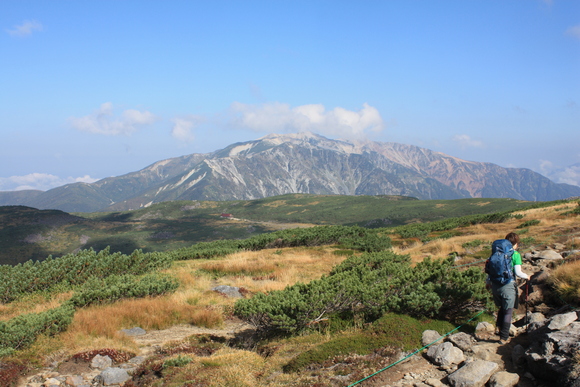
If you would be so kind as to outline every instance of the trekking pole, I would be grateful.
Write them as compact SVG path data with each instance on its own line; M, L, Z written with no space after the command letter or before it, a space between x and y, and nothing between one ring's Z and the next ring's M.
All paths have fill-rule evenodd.
M526 282L525 286L525 290L526 294L525 295L525 300L526 320L526 334L530 333L529 332L529 322L530 318L528 314L528 304L529 284L529 279L527 279Z

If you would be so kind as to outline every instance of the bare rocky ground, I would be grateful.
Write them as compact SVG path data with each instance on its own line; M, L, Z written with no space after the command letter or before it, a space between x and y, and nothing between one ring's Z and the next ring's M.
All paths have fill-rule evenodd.
M251 326L238 320L230 320L225 322L224 328L218 329L211 329L189 325L178 325L162 330L153 330L140 335L131 336L139 348L139 352L133 361L129 361L123 364L116 364L115 367L126 369L133 369L144 360L168 343L181 341L193 335L209 335L231 339L237 335L253 329ZM99 385L92 381L102 370L91 366L90 362L68 360L64 362L55 363L48 367L26 376L16 387L43 387L64 386L85 387ZM115 387L120 384L108 384Z

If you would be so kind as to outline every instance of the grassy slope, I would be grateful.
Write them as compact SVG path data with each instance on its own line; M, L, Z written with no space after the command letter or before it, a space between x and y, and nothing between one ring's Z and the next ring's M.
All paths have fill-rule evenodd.
M136 249L146 251L165 251L184 247L203 241L245 238L283 228L301 227L318 224L335 225L358 225L366 227L390 227L415 222L425 222L474 214L485 214L515 209L527 206L529 202L506 199L474 199L421 201L406 197L382 196L354 196L304 195L293 194L250 201L211 202L207 201L180 201L159 203L144 209L122 212L78 214L70 215L60 211L46 210L42 211L20 206L0 207L0 239L3 247L0 253L0 264L16 264L30 259L41 260L50 255L59 256L80 249L92 248L99 250L111 245L111 251L131 252ZM231 213L237 220L220 218L221 213Z
M219 259L176 262L167 272L180 280L181 286L175 294L153 299L125 300L106 306L87 308L78 312L69 331L54 338L41 340L19 357L38 360L58 348L62 357L83 350L109 347L135 351L135 345L117 334L119 329L140 326L146 329L158 329L181 323L191 323L202 326L219 325L228 315L235 300L221 297L209 290L219 284L244 287L250 293L281 289L298 281L305 282L318 278L344 259L342 255L333 254L333 247L321 248L302 248L269 250L239 253ZM332 348L337 346L342 338L366 337L366 329L346 328L330 335L325 329L302 336L261 343L258 348L270 354L265 359L248 350L223 348L210 357L199 357L188 353L193 362L166 373L172 379L176 386L195 375L212 386L226 385L283 386L311 385L340 370L331 371L319 369L305 373L280 373L281 369L299 355L308 351L315 353L317 348ZM472 261L487 243L469 245L470 240L490 241L516 229L527 242L522 253L535 246L541 246L557 242L566 243L569 248L580 248L580 228L577 215L566 215L577 203L566 203L544 208L521 211L521 219L512 219L505 223L470 226L457 231L457 235L445 240L426 243L397 240L395 235L396 242L409 242L405 247L398 247L401 253L410 254L415 262L428 255L438 258L445 257L451 251L457 251L464 259L457 264ZM0 305L0 313L8 318L22 313L52 308L66 298L67 294L56 294L49 298L42 295L29 297L10 305ZM251 365L251 373L234 367L245 358ZM367 375L378 365L369 361L361 375ZM519 230L520 225L531 220L539 220L538 224ZM161 356L159 362L177 356L178 351L172 355ZM349 370L356 369L358 363L353 360ZM232 379L223 380L225 374Z

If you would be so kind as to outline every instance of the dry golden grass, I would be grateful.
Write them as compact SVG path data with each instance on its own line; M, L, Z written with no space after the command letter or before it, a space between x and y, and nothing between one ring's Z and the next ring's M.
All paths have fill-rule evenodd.
M580 246L580 232L578 216L563 216L562 213L573 209L578 205L574 202L550 207L527 210L516 213L524 216L520 219L513 218L504 223L494 224L479 224L459 229L462 235L442 240L437 240L424 243L416 239L398 244L392 249L397 254L409 254L413 262L419 262L427 257L438 258L445 258L451 253L456 252L463 257L473 254L462 247L464 243L478 239L490 243L496 239L502 238L510 232L519 233L521 238L526 238L530 237L534 239L533 245L539 247L557 242L564 243L570 246ZM541 223L525 229L516 229L523 223L537 218ZM397 237L393 235L393 240L397 242Z
M573 262L564 264L556 268L552 273L549 280L554 284L559 294L567 301L580 306L580 261L578 260Z
M70 298L73 292L70 292L58 294L54 297L48 300L42 295L36 294L16 301L8 304L0 304L0 321L6 321L19 315L25 313L40 313L60 306L62 302Z
M72 323L66 332L59 336L58 343L50 341L51 347L63 346L73 351L107 347L130 349L136 349L131 340L118 332L122 329L138 326L147 330L156 329L164 329L174 325L187 324L208 328L217 328L221 326L231 311L236 300L210 290L217 285L226 285L242 287L251 292L265 292L282 289L297 282L308 282L327 273L346 257L333 254L331 248L298 248L296 249L276 249L233 254L217 260L197 260L177 262L166 272L179 280L180 286L175 293L161 297L123 300L112 304L88 307L76 312ZM0 305L3 319L8 319L22 313L39 312L56 307L71 296L70 292L57 295L53 300L48 301L39 295L10 304Z

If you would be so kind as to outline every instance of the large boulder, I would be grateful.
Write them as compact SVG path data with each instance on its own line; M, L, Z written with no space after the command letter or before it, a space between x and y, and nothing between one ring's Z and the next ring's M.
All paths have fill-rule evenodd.
M501 371L496 373L490 378L489 383L489 387L513 387L517 385L519 381L520 377L517 373L512 373L504 371Z
M95 377L95 382L107 386L116 385L120 385L124 383L131 378L125 369L111 367L106 369L100 374Z
M465 357L463 351L456 347L450 342L446 342L438 345L434 345L430 347L427 353L427 357L434 363L441 366L449 366L459 364L465 360Z
M530 331L529 337L532 344L527 350L525 356L529 371L537 378L545 380L551 380L556 382L563 386L570 385L566 382L574 364L573 359L575 355L580 349L580 321L572 320L576 314L574 311L563 315L557 315L548 320L542 325Z
M467 351L470 350L473 345L476 341L472 336L464 332L459 332L448 337L448 340L456 346L463 351Z
M482 360L477 360L470 362L448 376L448 379L452 387L482 387L488 382L490 378L499 368L498 364L493 362Z

